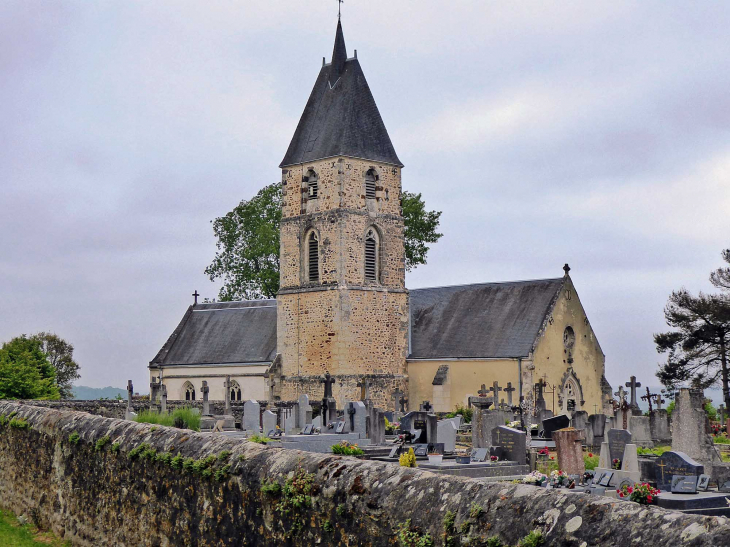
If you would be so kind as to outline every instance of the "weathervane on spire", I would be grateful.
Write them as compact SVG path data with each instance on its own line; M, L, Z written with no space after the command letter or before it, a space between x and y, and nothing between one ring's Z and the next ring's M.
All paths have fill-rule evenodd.
M344 3L344 0L337 0L338 2L338 19L342 18L341 17L341 4Z

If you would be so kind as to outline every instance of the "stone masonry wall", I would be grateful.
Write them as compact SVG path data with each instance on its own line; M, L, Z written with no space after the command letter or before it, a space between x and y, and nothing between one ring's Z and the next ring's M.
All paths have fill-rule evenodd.
M534 529L544 533L547 545L575 547L626 545L718 546L730 544L730 526L727 518L689 516L631 503L507 483L491 484L339 456L272 448L231 438L158 427L72 412L1 402L0 407L0 506L32 519L77 546L147 546L334 545L383 546L414 543L428 534L433 545L482 545L494 535L512 546ZM31 428L17 428L19 417Z

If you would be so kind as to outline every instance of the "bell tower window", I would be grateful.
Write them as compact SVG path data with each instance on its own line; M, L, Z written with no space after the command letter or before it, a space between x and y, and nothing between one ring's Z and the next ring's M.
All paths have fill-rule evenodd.
M318 176L313 169L309 169L305 177L304 178L304 182L307 183L308 193L308 199L318 199L318 192L319 188L318 183Z
M377 232L374 228L370 227L366 233L365 238L365 262L364 266L365 280L370 281L378 281L379 238Z
M316 283L319 282L319 239L317 233L313 230L308 233L306 240L306 251L307 281Z
M379 178L374 168L372 168L367 171L365 178L365 197L368 199L376 199L376 183Z

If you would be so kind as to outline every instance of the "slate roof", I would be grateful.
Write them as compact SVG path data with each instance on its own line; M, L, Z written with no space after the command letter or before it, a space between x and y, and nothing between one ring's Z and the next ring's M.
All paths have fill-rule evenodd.
M536 339L562 288L565 278L416 289L410 291L411 335L411 354L410 359L462 358L508 358L527 357L532 349Z
M286 154L280 165L284 167L336 156L349 156L402 166L393 146L363 72L357 59L348 59L341 23L338 23L332 62L322 67Z
M160 351L150 364L154 366L158 364L211 364L272 362L276 353L276 319L277 313L276 300L264 300L201 304L189 307L181 322Z

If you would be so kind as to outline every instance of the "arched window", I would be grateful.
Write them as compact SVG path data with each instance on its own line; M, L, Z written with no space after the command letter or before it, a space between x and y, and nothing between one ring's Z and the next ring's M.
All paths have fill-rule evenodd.
M235 381L231 381L231 385L230 400L233 401L241 401L242 392L240 386L237 381L233 380Z
M308 186L308 199L316 199L318 196L318 176L313 169L309 169L304 177L304 182L306 182Z
M183 391L184 399L187 401L194 401L196 395L194 386L189 382L185 382L182 389Z
M365 197L368 199L376 199L376 183L379 179L379 177L374 169L372 168L367 171L365 178Z
M308 233L306 240L306 267L307 281L312 282L319 282L319 238L316 232L313 230Z
M365 263L364 268L365 276L365 280L374 281L378 281L379 242L379 238L376 230L372 227L367 230L365 237Z

